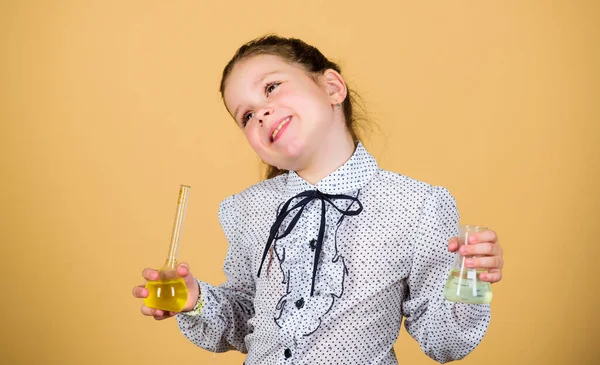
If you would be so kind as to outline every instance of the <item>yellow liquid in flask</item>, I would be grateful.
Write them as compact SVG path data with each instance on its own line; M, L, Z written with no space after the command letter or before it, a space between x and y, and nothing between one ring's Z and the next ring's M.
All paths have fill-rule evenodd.
M188 297L188 294L186 286L182 278L158 281L148 281L145 287L150 292L144 302L147 307L175 312L181 312L185 305Z

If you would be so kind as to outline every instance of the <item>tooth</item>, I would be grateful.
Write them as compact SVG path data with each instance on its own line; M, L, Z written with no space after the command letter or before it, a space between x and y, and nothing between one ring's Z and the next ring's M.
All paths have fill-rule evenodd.
M289 122L291 118L289 117L288 117L281 122L273 133L272 135L272 139L274 139L285 124Z

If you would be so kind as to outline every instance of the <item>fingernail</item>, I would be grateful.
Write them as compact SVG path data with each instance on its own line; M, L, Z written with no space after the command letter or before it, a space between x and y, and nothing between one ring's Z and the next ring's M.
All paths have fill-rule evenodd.
M463 255L465 254L467 250L466 247L462 246L460 249L460 253Z
M470 235L468 238L469 243L473 243L477 242L476 236L474 235Z
M466 258L465 263L467 266L472 266L473 264L473 259L467 259Z

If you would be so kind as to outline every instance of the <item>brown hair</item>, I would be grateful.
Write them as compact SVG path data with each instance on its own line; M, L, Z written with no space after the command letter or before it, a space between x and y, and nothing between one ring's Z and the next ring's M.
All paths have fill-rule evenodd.
M224 68L220 85L220 92L223 97L226 81L236 63L250 57L260 55L270 55L277 56L287 62L301 66L312 76L323 74L328 69L332 69L341 74L341 69L337 64L329 60L316 48L296 38L286 38L275 35L268 35L255 39L245 44L238 49L233 57ZM362 110L358 95L347 87L347 96L342 104L342 108L346 123L347 128L353 139L355 144L359 141L359 126L356 105ZM266 176L267 179L274 177L287 172L287 170L281 170L274 166L268 165Z

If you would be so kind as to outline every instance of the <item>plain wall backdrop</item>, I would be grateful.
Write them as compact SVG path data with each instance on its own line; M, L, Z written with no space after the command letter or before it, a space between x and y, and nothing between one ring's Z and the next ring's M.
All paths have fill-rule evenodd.
M180 183L192 186L178 259L189 262L195 275L215 285L223 282L222 264L228 247L217 218L219 201L261 180L261 164L222 105L218 89L222 69L238 47L246 41L269 32L301 38L341 64L348 84L363 97L373 127L362 140L383 168L450 189L456 199L463 223L485 224L498 232L505 254L504 280L493 286L492 321L484 341L460 364L600 364L597 279L599 196L600 5L595 1L240 1L142 0L128 1L1 1L0 8L0 234L3 281L0 285L0 355L2 364L242 364L244 357L238 353L214 354L196 347L181 335L174 320L157 322L140 314L141 301L132 297L131 287L142 283L142 268L160 266L166 258ZM395 348L401 364L433 364L403 328Z

